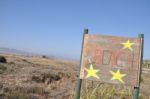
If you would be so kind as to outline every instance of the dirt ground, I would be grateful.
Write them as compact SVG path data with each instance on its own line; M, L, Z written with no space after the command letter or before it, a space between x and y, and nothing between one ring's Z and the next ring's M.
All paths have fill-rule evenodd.
M49 59L40 57L33 57L10 55L4 55L9 63L3 64L6 68L7 67L6 71L2 74L0 74L0 99L69 99L70 95L74 94L76 81L77 79L78 74L79 62L66 60L54 59L53 58ZM142 71L141 95L146 95L148 98L150 95L150 69L147 69L143 68Z

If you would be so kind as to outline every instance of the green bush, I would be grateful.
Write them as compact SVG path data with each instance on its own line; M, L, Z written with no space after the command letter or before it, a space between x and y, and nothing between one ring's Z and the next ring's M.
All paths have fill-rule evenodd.
M7 63L7 61L5 57L4 56L0 56L0 63Z
M45 55L42 55L42 58L47 58L45 59L49 58Z

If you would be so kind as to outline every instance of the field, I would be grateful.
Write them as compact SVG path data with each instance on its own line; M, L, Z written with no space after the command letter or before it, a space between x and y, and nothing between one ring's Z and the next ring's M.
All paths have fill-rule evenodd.
M0 63L0 72L1 70L0 79L0 99L73 99L75 92L75 88L78 75L79 63L78 61L65 60L61 59L50 58L34 56L33 57L12 55L6 55L2 55L7 59L7 63ZM83 84L81 92L81 99L131 99L131 97L132 91L128 88L124 86L116 87L118 86L113 85L109 85L102 83L99 82L83 81ZM150 99L150 69L148 63L147 64L148 60L143 66L142 71L142 80L140 94L141 99Z

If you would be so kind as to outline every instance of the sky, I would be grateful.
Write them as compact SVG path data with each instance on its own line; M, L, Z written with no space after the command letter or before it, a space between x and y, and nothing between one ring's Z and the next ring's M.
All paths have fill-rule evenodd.
M144 59L150 59L150 45L149 47L150 39L150 0L0 0L0 47L4 47L17 49L35 53L38 53L48 55L52 55L66 57L76 59L80 58L82 40L83 30L88 27L90 34L98 34L118 36L133 37L137 37L139 33L144 33Z

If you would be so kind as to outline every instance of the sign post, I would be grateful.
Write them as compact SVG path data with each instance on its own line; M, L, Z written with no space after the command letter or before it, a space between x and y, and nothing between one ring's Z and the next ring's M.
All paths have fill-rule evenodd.
M78 78L77 82L77 86L75 98L73 99L80 99L80 93L82 81L82 79ZM84 43L84 38L85 34L88 34L88 29L84 29L83 37L82 42L82 47L81 52L80 61L79 74L80 76L80 70L82 62L82 56Z
M84 31L82 45L80 61L80 73L79 78L77 82L77 87L76 92L75 99L80 99L80 93L82 81L82 79L85 79L94 81L98 81L111 84L132 86L130 87L134 88L133 93L133 99L138 99L139 95L140 82L141 76L141 70L143 59L143 48L144 34L140 34L138 38L134 38L122 37L114 36L98 35L88 34L88 29L85 29Z
M142 70L143 59L143 55L144 43L144 34L139 34L139 36L138 37L142 39L141 44L142 42L141 46L142 44L141 51L141 55L140 66L140 70ZM140 81L139 83L139 87L134 87L133 98L134 99L139 99L140 85ZM139 79L141 80L141 72L143 71L140 71Z

